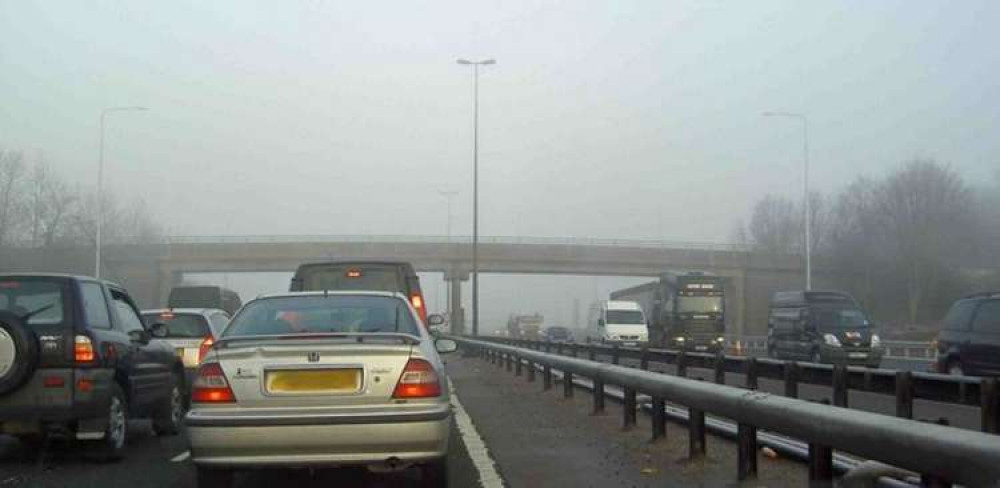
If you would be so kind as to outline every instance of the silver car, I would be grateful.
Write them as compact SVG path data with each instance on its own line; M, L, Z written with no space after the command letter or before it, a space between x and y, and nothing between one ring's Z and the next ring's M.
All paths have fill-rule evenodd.
M168 308L164 309L142 310L143 319L147 325L161 323L167 326L167 338L155 339L167 344L174 349L176 354L182 360L188 376L185 384L190 385L201 359L230 321L230 317L228 313L220 309L186 308Z
M377 471L420 465L426 486L445 486L447 482L446 456L450 431L450 405L443 365L437 353L455 351L456 343L445 339L434 340L423 327L416 312L404 295L381 292L302 292L261 297L244 305L204 359L192 386L192 407L186 417L191 458L197 467L199 486L227 486L232 483L233 470L245 468L363 465ZM433 315L428 321L435 324L442 318Z

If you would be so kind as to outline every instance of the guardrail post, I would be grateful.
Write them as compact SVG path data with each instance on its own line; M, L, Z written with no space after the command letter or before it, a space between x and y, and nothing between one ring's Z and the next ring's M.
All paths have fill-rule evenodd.
M527 371L527 382L534 382L536 379L536 373L535 364L531 361L529 359L526 365Z
M846 366L842 364L836 364L833 369L832 385L833 391L833 405L841 407L848 407L848 371Z
M592 380L593 386L593 407L592 414L597 415L603 414L605 410L605 394L604 383L602 379L596 377Z
M798 398L798 363L791 361L784 364L784 384L785 396L791 398Z
M981 421L982 431L988 433L996 434L1000 433L1000 399L1000 389L998 389L998 382L996 378L982 378L980 388L981 396Z
M617 365L619 364L619 346L616 344L614 344L612 350L612 364Z
M588 360L593 361L597 360L596 359L596 352L595 350L597 346L595 345L591 345L587 348L588 350Z
M574 344L570 346L569 345L570 352L571 357L577 358L578 354L578 350L580 346Z
M688 418L689 428L689 458L693 459L703 457L706 453L706 439L705 416L705 411L689 408Z
M508 353L506 354L505 355L505 368L507 372L511 372L512 370L512 354Z
M641 350L640 361L640 369L645 370L649 369L648 346L644 346Z
M746 360L746 369L745 373L746 379L746 388L753 390L758 390L758 372L757 361L755 357L748 357Z
M556 346L556 354L561 355L563 354L563 347L562 343L557 343ZM546 352L551 352L551 346L548 346Z
M653 396L651 400L651 412L652 440L656 440L666 438L666 426L665 401L662 397L657 397Z
M913 377L911 371L897 371L895 379L896 413L897 417L913 419L913 408L914 392Z
M521 357L517 355L516 354L514 358L515 362L515 376L522 376L522 364Z
M809 475L810 485L817 486L831 486L833 477L832 449L828 447L810 443L808 446L809 458Z
M625 386L623 393L623 429L630 429L636 425L637 397L636 390Z
M563 371L563 380L564 398L572 398L574 393L573 374L569 372Z
M552 374L551 367L546 363L543 367L543 390L547 391L552 388Z
M740 423L737 430L738 442L738 480L743 481L757 476L757 431L756 427L751 425Z
M687 369L687 358L686 354L684 350L679 350L677 357L676 366L677 376L682 377L686 377Z
M725 357L723 352L719 351L716 355L714 359L714 377L716 384L724 385L725 383L726 372L725 367Z

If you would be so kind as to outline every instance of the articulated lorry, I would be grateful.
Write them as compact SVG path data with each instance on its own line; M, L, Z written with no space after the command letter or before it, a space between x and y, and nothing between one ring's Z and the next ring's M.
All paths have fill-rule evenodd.
M659 280L613 292L610 296L612 300L633 301L639 303L648 321L650 347L663 347L696 351L716 352L725 346L724 277L701 272L674 273L676 272L661 273Z
M541 333L544 322L544 317L540 314L536 314L530 315L510 315L507 326L508 336L514 338L534 340L539 340L541 337Z

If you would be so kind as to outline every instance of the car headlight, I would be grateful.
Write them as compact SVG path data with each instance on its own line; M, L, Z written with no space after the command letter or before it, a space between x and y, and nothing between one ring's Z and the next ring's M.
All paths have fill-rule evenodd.
M680 336L676 337L675 336L673 340L676 342L681 343L685 342L685 338Z
M831 334L824 334L824 340L827 345L835 347L840 347L841 343L835 335Z
M716 343L722 344L725 342L725 338L723 337L717 337L715 340Z
M880 345L880 337L876 334L872 334L871 337L871 346L874 347L879 347Z

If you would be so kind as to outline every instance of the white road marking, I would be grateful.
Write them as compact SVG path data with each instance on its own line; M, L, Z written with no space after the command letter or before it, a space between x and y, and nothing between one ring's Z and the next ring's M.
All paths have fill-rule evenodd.
M485 443L476 430L471 418L462 405L457 396L453 386L449 382L449 387L451 394L451 401L454 411L455 422L472 462L479 474L480 485L484 488L503 488L503 481L496 469L496 464L490 456Z
M177 463L185 461L190 458L190 451L186 451L176 456L171 459L171 462L176 463Z

